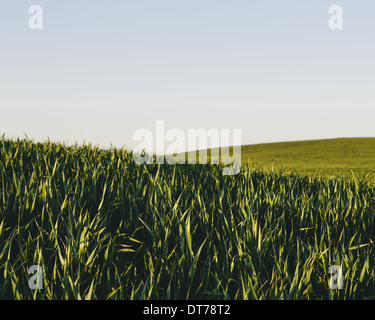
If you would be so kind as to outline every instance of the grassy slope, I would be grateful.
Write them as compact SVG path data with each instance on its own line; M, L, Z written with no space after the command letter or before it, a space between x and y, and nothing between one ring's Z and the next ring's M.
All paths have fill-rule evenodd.
M242 161L246 162L248 158L251 162L267 168L282 168L288 171L295 169L297 171L306 174L314 174L333 175L342 174L351 176L351 170L359 177L363 177L369 173L369 178L374 179L375 147L375 138L342 138L338 139L318 140L263 144L243 146L242 151Z
M369 174L367 179L375 180L375 138L341 138L334 139L303 141L272 143L249 145L242 146L241 158L242 164L248 163L264 170L281 169L287 173L296 171L305 175L312 175L333 176L342 175L352 177L352 170L357 178L362 178Z

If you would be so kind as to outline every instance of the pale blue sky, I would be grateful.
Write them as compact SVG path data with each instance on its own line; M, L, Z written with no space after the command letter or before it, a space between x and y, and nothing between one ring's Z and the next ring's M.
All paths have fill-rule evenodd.
M59 0L3 0L0 11L0 132L9 137L28 136L39 141L49 138L70 143L86 141L106 146L111 142L116 146L131 146L133 134L139 128L155 129L155 120L164 120L166 129L177 128L184 130L192 128L242 129L242 144L278 141L361 136L375 136L375 2L371 0L257 0L110 0ZM333 31L328 28L328 8L332 5L341 5L344 11L344 29ZM29 7L35 3L44 9L44 29L31 31L28 27Z

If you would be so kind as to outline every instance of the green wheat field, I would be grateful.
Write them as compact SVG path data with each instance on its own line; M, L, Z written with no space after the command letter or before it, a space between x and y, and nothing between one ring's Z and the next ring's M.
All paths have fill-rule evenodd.
M242 171L236 176L222 176L222 165L136 165L132 153L122 149L103 149L93 146L66 145L52 142L38 143L28 140L10 140L3 137L0 143L0 299L180 299L239 299L312 299L375 299L375 186L374 181L375 139L339 139L242 146ZM43 289L32 290L29 285L29 269L33 264L43 267ZM329 282L331 275L328 271L331 265L342 266L342 289L330 289Z

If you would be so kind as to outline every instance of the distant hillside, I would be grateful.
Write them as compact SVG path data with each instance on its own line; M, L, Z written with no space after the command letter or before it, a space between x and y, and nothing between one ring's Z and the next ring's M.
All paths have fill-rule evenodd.
M241 158L242 164L248 163L252 166L256 166L263 169L270 170L274 169L278 170L282 169L286 172L296 171L302 174L322 175L326 176L337 175L343 175L352 177L352 170L357 178L362 178L369 174L367 178L371 180L375 180L375 138L340 138L336 139L301 141L290 142L270 143L242 146ZM210 149L207 154L210 155Z

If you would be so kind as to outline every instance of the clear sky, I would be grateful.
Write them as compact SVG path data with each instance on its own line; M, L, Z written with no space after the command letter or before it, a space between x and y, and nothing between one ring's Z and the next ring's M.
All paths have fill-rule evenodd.
M139 128L155 129L156 120L164 120L166 130L174 128L185 130L192 128L242 129L242 144L279 141L345 137L375 136L375 0L169 0L53 0L2 0L0 10L0 132L11 138L28 136L38 141L48 139L71 143L84 141L107 146L111 143L116 146L131 147L133 134ZM343 6L344 30L331 30L328 26L329 15L328 10L331 5ZM30 6L35 4L43 8L44 30L30 30L28 26Z

